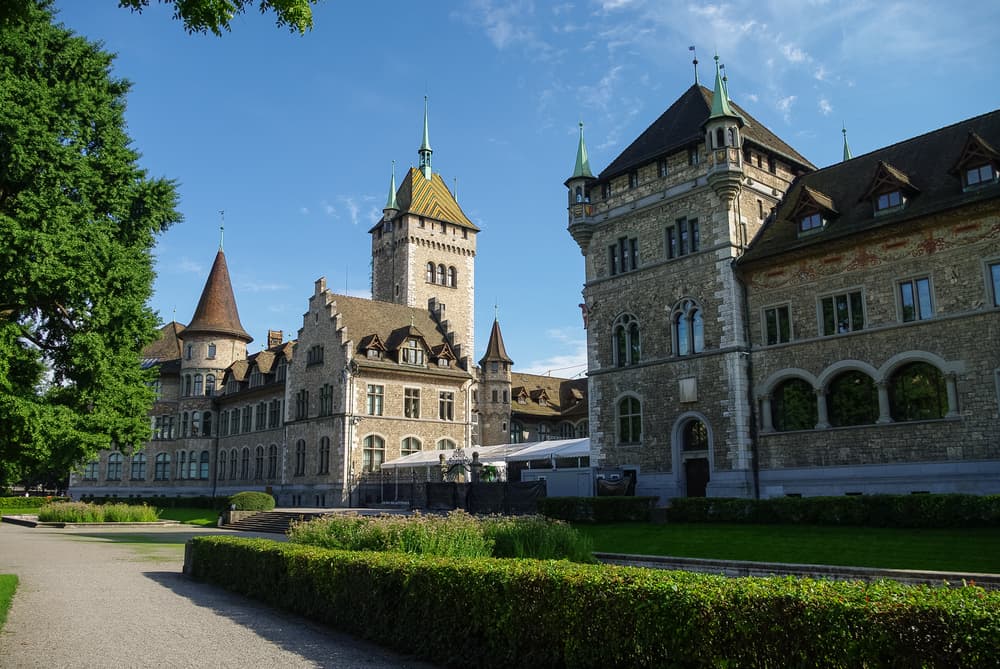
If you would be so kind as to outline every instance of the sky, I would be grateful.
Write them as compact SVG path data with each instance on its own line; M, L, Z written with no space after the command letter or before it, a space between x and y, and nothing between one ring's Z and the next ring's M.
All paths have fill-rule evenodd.
M117 54L112 74L134 82L127 100L128 131L149 175L176 180L184 220L161 235L155 253L157 277L152 305L163 321L190 321L225 227L224 247L243 326L254 338L250 352L263 349L268 328L296 337L315 279L325 275L332 292L369 297L370 230L386 201L392 160L399 175L418 160L425 94L429 97L429 125L434 169L453 187L466 214L480 229L476 262L476 360L483 354L495 313L516 371L575 377L586 371L586 337L579 309L584 273L583 256L567 232L565 181L574 168L579 123L582 119L592 168L596 175L694 82L691 47L696 45L701 82L712 86L715 52L726 66L730 98L819 167L841 160L844 124L855 156L1000 107L1000 60L994 56L1000 3L946 3L931 1L737 0L726 2L655 0L376 2L321 1L314 9L314 29L301 36L276 27L272 17L252 10L236 19L223 37L186 34L169 7L154 2L142 15L118 8L116 0L57 0L58 22Z

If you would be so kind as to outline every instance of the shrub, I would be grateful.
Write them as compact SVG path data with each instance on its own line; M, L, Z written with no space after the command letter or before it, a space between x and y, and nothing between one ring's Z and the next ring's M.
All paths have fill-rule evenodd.
M1000 495L982 496L954 494L920 494L916 495L868 495L854 496L754 499L714 498L674 498L667 512L669 520L673 522L842 525L855 526L918 528L993 527L1000 526Z
M275 509L275 499L269 494L264 492L252 491L245 491L232 495L228 500L228 507L235 510L250 511L269 511Z
M91 522L95 523L110 522L153 522L158 520L158 514L156 509L143 505L112 504L100 505L83 502L60 502L44 506L39 511L38 517L40 522L54 522L77 523Z
M219 511L228 508L228 499L224 497L200 496L144 496L130 495L126 497L109 497L85 496L81 500L100 504L111 503L145 504L158 508L192 508L213 509Z
M14 508L38 508L53 501L68 501L68 498L62 497L18 497L0 497L0 510Z
M647 522L651 520L651 516L657 497L609 496L607 497L551 497L538 500L538 512L544 516L570 522L591 523L607 523L640 521Z
M518 517L502 516L490 516L482 520L483 533L493 545L492 557L509 558L557 559L566 559L574 562L587 563L596 562L592 555L593 543L591 538L583 535L565 522L539 516Z
M387 553L350 552L269 541L215 536L192 539L188 570L195 577L447 666L508 667L788 667L971 667L1000 666L1000 594L972 586L951 589L905 586L892 582L837 582L796 579L728 578L710 575L529 560L457 559ZM417 621L432 621L442 633L432 633Z

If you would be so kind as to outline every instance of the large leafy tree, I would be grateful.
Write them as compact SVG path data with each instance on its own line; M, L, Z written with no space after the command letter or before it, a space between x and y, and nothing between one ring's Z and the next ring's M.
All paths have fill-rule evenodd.
M237 15L256 5L261 13L273 12L278 27L286 27L293 32L303 33L313 27L312 6L319 0L159 0L159 2L174 5L174 18L181 20L188 32L197 33L213 32L216 36L230 30L230 22ZM138 12L149 6L151 0L119 0L119 6L126 7Z
M173 182L147 177L125 131L124 109L129 83L111 76L112 55L55 23L50 0L3 0L9 11L0 15L0 484L46 469L71 466L114 444L126 449L149 438L150 372L140 368L140 350L154 338L157 318L148 306L154 276L151 253L157 234L181 218L176 209L176 192Z

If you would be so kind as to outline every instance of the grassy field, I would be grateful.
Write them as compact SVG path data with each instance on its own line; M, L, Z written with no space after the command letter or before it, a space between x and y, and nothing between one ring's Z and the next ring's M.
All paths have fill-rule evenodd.
M576 527L593 538L595 551L606 552L794 563L842 565L904 569L1000 573L1000 529L910 529L777 525L675 524L633 523Z
M9 574L0 574L0 631L3 628L12 599L18 584L18 576Z
M215 526L219 515L218 511L211 509L178 507L174 508L161 509L160 516L161 520L176 520L186 524L202 526Z

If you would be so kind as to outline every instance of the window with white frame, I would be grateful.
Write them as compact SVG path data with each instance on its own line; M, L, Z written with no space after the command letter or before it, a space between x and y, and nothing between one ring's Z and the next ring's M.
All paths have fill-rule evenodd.
M774 345L791 341L791 332L790 309L790 305L782 305L764 309L764 340L766 345Z
M819 212L814 212L802 216L799 220L798 230L800 234L804 234L817 231L823 228L825 222L821 213Z
M964 184L966 188L976 188L997 182L997 171L993 164L988 163L981 165L966 169L963 175Z
M367 384L367 414L372 415L379 416L383 415L384 397L384 385Z
M420 342L416 339L411 338L406 340L401 350L401 357L400 362L412 365L424 365L424 350Z
M170 455L167 453L158 453L155 458L154 463L154 480L161 481L169 480L170 466Z
M439 420L454 421L454 393L450 391L439 391Z
M619 443L641 443L641 404L638 398L631 396L627 396L618 401L618 439Z
M909 322L928 319L933 316L933 308L930 281L929 277L919 277L898 282L898 292L900 307L900 315L903 322Z
M865 328L865 318L862 291L851 291L827 296L820 299L821 332L825 336L840 334L861 330Z
M108 455L107 466L107 473L106 480L113 481L120 481L122 478L123 456L121 453L112 453Z
M363 440L363 454L362 468L364 472L369 472L378 471L385 458L385 447L383 438L376 435L368 435Z
M876 214L893 211L902 207L905 203L905 198L900 190L895 190L876 195L874 198L874 206Z
M142 481L146 480L146 468L147 460L145 452L139 452L132 456L131 465L130 479L134 481Z
M401 443L401 456L411 455L422 450L422 443L417 437L405 437Z
M407 418L420 418L420 390L417 388L404 388L404 416Z

